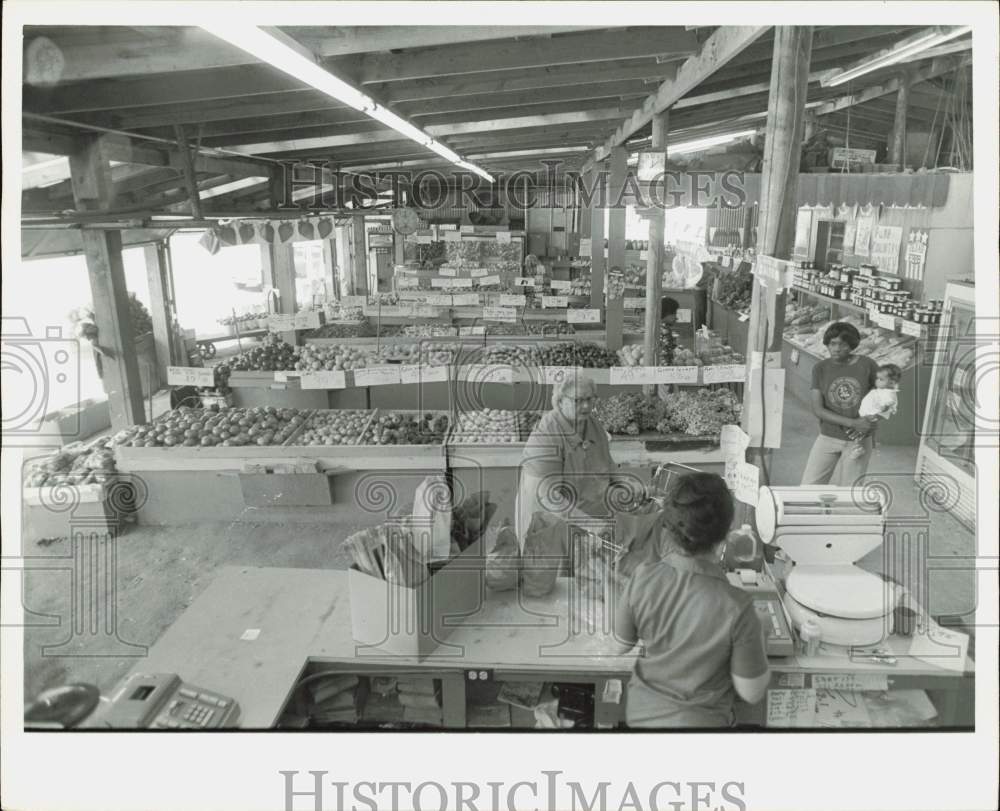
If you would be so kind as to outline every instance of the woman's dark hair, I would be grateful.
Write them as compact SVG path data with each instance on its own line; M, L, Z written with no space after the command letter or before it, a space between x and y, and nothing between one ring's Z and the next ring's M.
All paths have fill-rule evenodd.
M835 322L828 327L824 333L823 338L823 343L826 347L834 338L839 338L845 342L852 350L856 349L861 340L860 334L855 326L847 322Z
M679 302L672 298L668 297L663 297L661 300L661 320L676 314L679 308Z
M733 500L724 480L716 474L699 472L684 475L677 480L670 489L665 504L664 519L667 526L673 530L676 540L683 550L691 554L698 554L709 550L725 538L732 524L734 513Z

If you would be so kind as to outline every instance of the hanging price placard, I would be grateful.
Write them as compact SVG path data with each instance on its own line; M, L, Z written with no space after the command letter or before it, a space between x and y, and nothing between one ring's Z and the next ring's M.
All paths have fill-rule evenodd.
M740 460L735 466L735 477L736 485L734 494L737 500L752 506L756 506L759 498L759 469L754 465Z
M690 309L678 309L676 314L677 322L680 323L691 323L692 317Z
M601 311L598 309L581 308L579 309L567 309L567 323L601 323Z
M542 366L541 368L544 383L549 384L554 384L559 383L570 377L577 378L582 370L578 367Z
M516 309L505 307L492 307L486 306L483 311L483 318L489 321L512 322L516 322L517 318Z
M589 238L580 239L578 256L582 257L590 257L592 252L592 240Z
M542 296L542 304L543 308L566 308L568 304L566 296Z
M213 368L167 366L167 381L169 385L207 387L212 387L216 384Z
M417 384L435 382L446 382L449 378L447 366L404 365L400 367L400 382L404 384Z
M293 331L295 328L295 316L290 314L272 314L267 318L268 330L272 332L280 332Z
M355 385L360 387L397 384L401 382L399 366L382 366L376 367L357 369L353 372Z
M300 385L302 389L341 389L346 388L346 376L344 371L332 370L327 371L303 372L300 377Z
M522 294L501 294L499 297L499 305L502 307L522 307L526 306L526 296Z

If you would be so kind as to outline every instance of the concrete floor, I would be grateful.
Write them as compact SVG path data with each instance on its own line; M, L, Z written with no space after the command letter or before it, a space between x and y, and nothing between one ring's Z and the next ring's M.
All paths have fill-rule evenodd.
M73 681L91 682L106 693L140 658L143 650L124 645L151 646L204 589L220 566L229 564L268 567L346 568L349 560L339 549L343 538L375 518L346 510L291 524L279 514L262 520L232 523L207 520L197 525L174 527L131 527L117 540L116 593L98 592L98 597L116 614L119 639L73 632L73 583L69 567L54 571L27 571L24 576L24 604L28 610L25 649L25 697L29 700L45 688ZM958 617L970 624L975 604L974 574L959 567L976 552L974 535L946 513L928 515L929 552L935 569L926 602L932 614ZM798 484L816 429L815 420L799 402L790 399L784 409L783 446L773 457L770 473L774 484ZM893 515L924 515L913 480L916 447L881 447L874 456L868 472L886 483L893 493ZM71 553L66 539L43 544L33 544L23 547L21 554L54 564ZM896 559L892 550L875 551L861 562L865 569L892 574ZM90 582L85 579L81 587L86 594ZM45 652L45 646L60 646Z

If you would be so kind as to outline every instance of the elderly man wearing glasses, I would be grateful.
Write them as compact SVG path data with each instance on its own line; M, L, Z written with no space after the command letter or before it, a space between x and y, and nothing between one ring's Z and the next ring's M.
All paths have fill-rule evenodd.
M546 413L537 424L526 443L521 462L518 496L516 532L522 545L533 515L537 510L556 513L565 511L567 494L576 506L585 509L587 504L603 504L610 486L615 466L611 458L608 433L591 414L597 393L593 381L570 374L553 386L552 410Z

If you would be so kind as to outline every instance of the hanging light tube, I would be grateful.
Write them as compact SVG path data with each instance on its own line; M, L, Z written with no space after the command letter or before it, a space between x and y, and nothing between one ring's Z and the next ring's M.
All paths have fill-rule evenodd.
M200 26L209 33L245 51L258 59L323 92L332 98L359 111L455 164L474 172L492 182L493 178L488 172L464 160L458 154L436 141L427 133L381 105L352 85L331 74L317 63L313 54L299 43L279 30L239 24L210 24Z
M845 83L866 74L898 63L909 59L915 55L963 35L971 31L971 26L960 26L947 30L936 30L915 39L886 53L863 62L821 81L823 87L832 87Z

